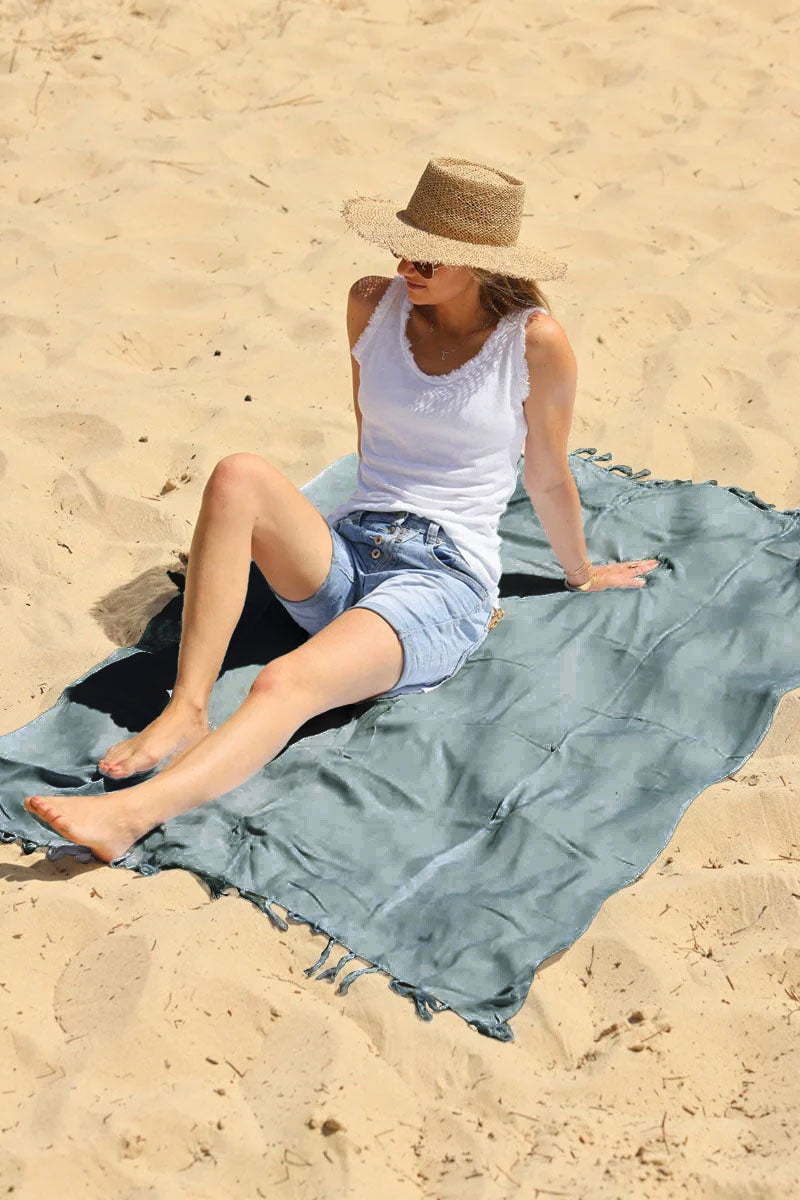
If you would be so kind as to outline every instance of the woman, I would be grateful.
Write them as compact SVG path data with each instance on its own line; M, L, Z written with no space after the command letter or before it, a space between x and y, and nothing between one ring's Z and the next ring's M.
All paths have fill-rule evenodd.
M567 586L580 591L641 587L656 559L592 566L586 556L579 497L568 463L567 447L576 390L575 358L560 324L550 315L535 281L563 276L565 266L536 248L518 245L525 185L510 174L457 158L433 158L423 173L405 211L388 202L355 196L341 210L351 229L399 257L396 277L361 278L350 290L347 310L360 469L354 494L326 519L270 462L250 453L231 454L219 462L206 486L189 558L176 682L165 711L140 733L110 748L98 767L115 780L148 771L169 757L169 765L143 782L107 796L26 797L25 806L67 839L88 847L103 861L112 862L156 825L239 786L276 755L301 725L321 712L367 699L431 690L453 676L503 614L496 607L500 574L498 523L516 482L516 465L524 443L526 489L565 574ZM281 602L310 636L304 644L264 666L239 709L219 728L208 732L208 700L244 602L252 558Z

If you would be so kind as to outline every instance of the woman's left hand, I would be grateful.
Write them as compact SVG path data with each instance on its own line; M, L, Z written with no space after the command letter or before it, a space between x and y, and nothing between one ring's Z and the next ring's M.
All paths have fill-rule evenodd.
M647 559L622 562L613 562L601 565L594 565L591 570L592 580L591 586L584 591L593 592L613 588L621 588L644 587L646 581L642 577L659 565L659 559Z

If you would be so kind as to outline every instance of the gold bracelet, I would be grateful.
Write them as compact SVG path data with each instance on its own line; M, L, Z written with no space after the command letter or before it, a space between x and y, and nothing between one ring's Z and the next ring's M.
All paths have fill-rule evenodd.
M579 590L584 591L589 589L597 575L592 574L587 582L582 585L571 585L567 580L566 583L568 590Z
M565 583L573 590L586 590L589 584L577 585L570 585L568 575L576 575L588 569L590 577L589 582L591 584L592 574L592 565L591 560L587 557L579 567L573 571L565 571Z
M579 565L579 567L573 570L565 570L565 575L572 575L576 574L588 566L591 567L591 561L587 556Z

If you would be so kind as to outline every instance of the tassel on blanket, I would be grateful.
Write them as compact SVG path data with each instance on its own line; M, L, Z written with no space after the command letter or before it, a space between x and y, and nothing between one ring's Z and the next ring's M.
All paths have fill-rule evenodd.
M379 966L372 964L348 974L338 985L337 994L346 994L353 981L361 975L370 972L381 970ZM338 940L332 936L315 964L303 972L310 978L326 962L331 950ZM316 976L317 980L325 980L332 981L343 965L351 959L357 956L354 952L350 952L340 959L336 966Z
M274 912L271 907L271 902L256 894L239 888L240 896L252 902L258 909L269 917L273 925L284 933L288 930L288 924L280 915Z
M414 1001L419 1016L426 1021L432 1021L432 1014L440 1012L448 1008L449 1006L421 988L392 978L389 984L391 990L401 996L410 996Z
M345 995L354 981L362 975L382 970L379 966L373 964L350 973L340 982L337 988L337 994L341 995Z
M767 502L757 496L754 491L741 488L735 485L727 485L725 490L763 510L773 510L777 506L773 503ZM611 452L596 454L596 448L590 447L581 447L572 452L575 455L586 456L583 461L592 462L605 462L611 460L613 456ZM631 467L625 464L614 464L607 468L608 472L618 471L625 476L633 480L638 480L652 474L648 469L644 468L637 472L633 473ZM676 479L670 480L658 478L652 478L649 484L653 486L666 486L672 484L693 484L691 479ZM719 486L717 479L709 479L704 482L714 486ZM790 513L797 510L784 510Z
M344 964L359 956L354 952L349 952L342 957L334 967L329 968L316 976L317 980L326 981L333 981L341 968Z

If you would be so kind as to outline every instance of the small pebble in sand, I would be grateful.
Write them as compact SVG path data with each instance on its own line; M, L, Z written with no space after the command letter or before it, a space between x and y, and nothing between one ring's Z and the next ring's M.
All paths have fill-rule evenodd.
M344 1130L346 1128L334 1118L327 1118L321 1127L321 1131L324 1136L329 1136L335 1132Z

